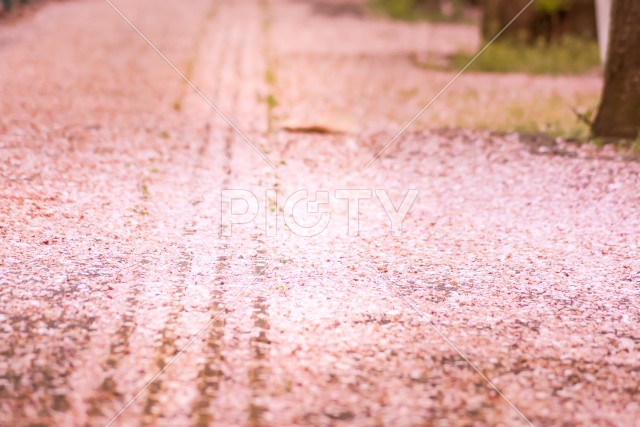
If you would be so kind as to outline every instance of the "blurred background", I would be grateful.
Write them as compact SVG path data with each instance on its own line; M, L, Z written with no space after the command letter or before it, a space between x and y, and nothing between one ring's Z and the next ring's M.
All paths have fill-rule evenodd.
M404 124L445 86L458 71L468 66L468 70L414 125L419 129L467 128L555 137L601 145L612 141L640 152L639 132L640 90L632 81L637 77L637 54L631 55L638 42L637 32L623 36L628 45L616 50L618 58L625 57L624 69L610 76L610 86L623 82L622 87L609 87L610 99L596 124L598 110L603 99L606 50L609 42L611 0L536 0L528 7L529 0L294 0L273 3L268 94L260 95L269 107L269 127L295 129L313 128L328 131L373 132ZM4 0L1 15L9 20L40 3L35 0ZM635 16L627 10L634 2L620 0L621 16ZM500 36L476 59L475 54L501 31ZM627 25L621 21L612 31ZM301 86L304 90L291 90L291 86Z

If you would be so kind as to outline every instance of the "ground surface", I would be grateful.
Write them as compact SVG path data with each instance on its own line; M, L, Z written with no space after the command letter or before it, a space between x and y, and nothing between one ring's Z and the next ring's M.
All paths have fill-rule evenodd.
M410 25L367 18L359 3L276 1L175 1L141 0L122 2L122 12L206 94L276 166L274 170L201 99L105 1L50 3L26 19L0 29L0 425L286 426L291 425L510 425L637 425L640 415L640 303L640 164L566 145L547 146L477 131L428 131L433 120L499 109L502 96L536 108L538 96L568 97L599 89L599 79L466 75L365 173L361 170L383 144L445 84L452 74L421 70L413 65L410 56L450 52L479 43L468 27ZM405 221L402 236L391 236L389 220L376 197L360 202L360 237L347 237L346 200L330 202L331 224L313 239L297 236L280 221L277 236L265 235L265 213L275 214L295 190L386 189L397 207L409 188L420 192ZM258 221L233 227L231 237L220 236L221 188L250 189L262 202ZM460 94L466 90L476 93L474 103ZM314 127L330 133L302 132Z

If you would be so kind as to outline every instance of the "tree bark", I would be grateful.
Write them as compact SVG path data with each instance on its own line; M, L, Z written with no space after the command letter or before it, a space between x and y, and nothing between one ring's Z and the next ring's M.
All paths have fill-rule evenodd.
M594 135L602 137L617 137L634 139L640 135L640 0L613 0L612 12L611 31L610 36L608 54L605 70L604 86L601 104L592 128Z

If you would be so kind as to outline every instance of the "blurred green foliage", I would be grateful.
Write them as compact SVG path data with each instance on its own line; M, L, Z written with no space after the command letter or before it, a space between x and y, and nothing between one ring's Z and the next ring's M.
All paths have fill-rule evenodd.
M491 40L496 34L501 33L500 40L506 39L523 44L534 44L541 38L550 43L555 43L567 36L578 37L595 41L597 36L594 0L536 0L531 8L522 9L526 0L484 0L482 4L482 35L485 40ZM512 20L517 15L519 19Z
M535 4L536 8L540 11L547 14L552 14L557 13L561 11L567 10L568 6L565 0L538 0Z
M420 14L415 5L415 0L397 0L393 1L387 0L373 0L369 3L374 10L383 12L393 19L415 20L420 18Z
M427 20L436 22L457 21L468 20L464 12L464 6L476 4L478 0L450 0L449 3L454 7L450 14L446 15L442 13L442 5L440 0L369 0L369 6L372 11L383 14L393 19L410 21Z

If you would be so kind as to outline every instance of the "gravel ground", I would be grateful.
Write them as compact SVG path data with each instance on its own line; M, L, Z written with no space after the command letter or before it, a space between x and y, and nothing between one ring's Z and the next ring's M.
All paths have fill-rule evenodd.
M640 256L640 163L619 158L615 152L468 130L431 130L427 119L419 122L366 171L362 167L452 74L421 70L411 64L411 54L452 52L479 43L469 27L392 23L363 15L362 2L230 1L192 0L189 7L167 0L122 2L122 12L235 123L276 167L272 168L191 89L104 1L53 2L24 19L0 27L0 426L70 425L219 426L355 425L362 426L638 425L640 370ZM346 200L335 200L303 220L311 221L324 211L331 214L330 226L314 237L299 237L280 219L277 236L265 232L265 221L279 212L288 196L301 189L333 192L338 189L386 189L396 207L410 188L420 191L397 237L390 233L390 221L375 195L360 202L359 237L348 237ZM599 87L598 77L541 78L467 75L452 88L452 99L461 87L475 87L486 111L499 110L498 93L532 100L545 91L568 96ZM231 237L220 233L223 189L248 189L260 198L261 210L255 222L233 225ZM412 104L387 95L408 85L421 87ZM463 114L445 101L436 114Z

